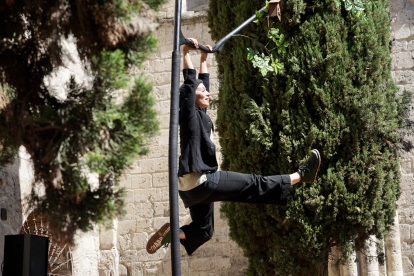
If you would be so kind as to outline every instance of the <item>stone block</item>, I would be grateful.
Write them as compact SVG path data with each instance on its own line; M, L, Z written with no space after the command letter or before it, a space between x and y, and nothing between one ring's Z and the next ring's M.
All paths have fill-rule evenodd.
M102 227L101 229L99 239L100 237L100 249L103 250L111 250L109 249L115 248L116 242L116 231L113 229L105 229L105 227Z
M124 201L125 203L129 203L134 202L134 191L132 190L125 190L125 194Z
M129 174L125 174L120 177L119 187L120 186L121 188L130 189L131 187L131 176Z
M404 90L408 91L409 92L413 95L414 95L414 84L408 84L404 86Z
M116 250L101 250L100 253L100 257L98 266L99 274L100 275L110 275L119 274L115 272L117 271L116 265L118 262L118 254Z
M169 192L168 187L163 187L161 188L152 188L150 191L150 200L153 202L168 201L169 199Z
M411 32L410 29L410 24L402 24L398 25L396 24L392 26L392 31L393 29L395 39L405 39L409 37L410 37Z
M168 158L166 157L162 158L160 158L154 159L155 165L155 171L158 172L168 172Z
M143 174L144 173L150 173L155 172L156 164L153 159L145 159L147 160L141 160L139 163ZM132 186L134 185L132 182Z
M129 263L136 262L138 261L137 250L126 250L128 251L121 252L120 255L120 262L123 263Z
M164 261L162 267L163 265L163 273L168 274L166 275L171 275L172 273L171 265L171 261ZM188 273L188 260L181 260L181 272L184 273Z
M144 270L143 268L144 264L140 262L135 262L137 263L132 263L128 265L129 275L130 276L143 276L144 274Z
M154 213L154 211L150 202L146 203L137 203L136 206L137 214L136 218L152 218Z
M152 146L148 155L148 157L149 159L163 157L168 157L168 146Z
M390 4L389 7L390 11L400 10L404 8L405 6L405 1L403 0L393 0L389 2L391 3Z
M149 238L147 233L134 233L133 240L132 239L132 244L133 248L137 250L140 249L145 249L146 247L147 242Z
M392 40L392 46L391 51L394 53L398 53L402 51L403 50L407 50L407 41L398 41L394 40L393 42Z
M413 239L414 239L414 225L410 225L410 238Z
M399 208L399 218L400 224L414 224L414 208L410 207L412 206L406 207L404 206Z
M215 268L213 259L209 258L198 258L196 259L190 259L189 262L189 270L190 272L205 271L213 271L214 267Z
M223 250L222 248L224 256L225 255L232 256L238 256L238 255L242 256L243 254L243 252L241 248L234 242L230 240L228 243L224 244L222 244Z
M152 74L153 78L153 80L154 84L159 85L168 84L166 83L171 83L171 73L169 72L165 72L161 73L156 73ZM170 48L169 46L168 48Z
M401 83L413 84L414 82L414 71L412 70L400 70L402 71L397 71L393 72L395 75L394 79L395 79L398 84Z
M153 222L152 219L143 219L141 218L136 220L136 233L148 232L152 232L154 230L152 226Z
M232 265L231 266L230 258L228 257L218 257L214 258L214 263L215 271L225 270L230 269Z
M162 261L157 261L155 262L149 262L145 263L144 270L145 268L145 275L160 275L162 272Z
M407 275L414 274L414 265L412 260L406 256L404 256L402 257L403 267L404 275Z
M189 214L189 210L185 208L183 201L180 199L178 203L179 203L179 215L181 216L185 216Z
M138 250L137 255L138 261L142 262L153 261L157 261L161 260L165 258L166 250L165 248L160 248L153 254L147 254L149 253L145 250L147 249Z
M401 189L404 190L414 190L414 179L412 174L404 174L406 175L402 175L401 184Z
M150 72L162 72L166 71L171 70L171 66L170 68L166 68L164 60L158 59L159 60L154 60L150 62Z
M168 187L169 183L168 174L168 172L165 172L161 173L157 173L153 174L153 187L159 188L160 187Z
M403 52L395 54L393 60L395 59L397 65L396 65L398 69L408 69L414 67L414 60L412 56L411 52Z
M160 130L159 133L158 141L158 145L168 145L169 143L169 130L167 129L162 129L164 130Z
M157 218L154 218L153 224L154 222L153 228L157 230L166 223L169 223L170 222L170 218L168 217L161 217Z
M156 100L159 101L168 101L166 100L170 99L171 89L171 85L160 85L162 86L158 86L154 87L154 91ZM169 108L168 111L169 113ZM163 114L165 114L164 112Z
M153 202L154 217L167 217L170 215L169 208L169 202L155 202L154 204Z
M136 232L136 221L134 220L125 220L123 221L119 221L118 224L118 235L124 235L132 232Z
M197 257L204 257L221 256L223 253L223 249L221 245L222 244L212 243L206 243L201 247L196 250L192 255L192 256Z
M133 203L128 203L125 208L126 212L126 213L123 218L123 219L130 220L135 219L137 215L138 212L135 204Z
M134 191L134 202L141 203L148 202L149 200L149 190L147 189L138 189Z
M124 265L120 264L118 268L119 274L119 276L128 276L127 273L127 269Z
M160 102L160 109L161 109L160 111L162 115L166 115L168 114L169 116L170 112L170 101L168 100L169 101L164 101ZM170 86L169 89L171 89ZM168 120L169 122L169 119Z
M232 267L240 268L244 268L247 267L248 263L248 259L242 255L237 255L239 256L233 256L231 257L231 261Z
M216 227L214 235L212 239L214 242L222 242L226 243L230 241L229 236L228 234L229 230L227 226L225 227Z
M192 219L191 221L191 217L188 211L188 214L184 216L180 216L179 219L179 224L182 225L186 225L190 223L191 223Z
M414 247L412 249L412 246L409 242L403 241L401 243L401 251L402 255L408 256L411 255L411 252Z
M169 125L170 121L169 123L170 115L168 114L166 115L162 115L158 116L159 126L160 129L169 129Z
M131 185L132 189L147 189L151 188L152 184L152 175L148 174L142 174L138 175L132 175L131 180Z
M414 20L414 10L410 9L406 9L401 11L398 13L398 22L400 23L413 22Z
M125 235L120 235L118 236L118 240L119 248L123 251L125 251L131 249L132 242L131 239L131 234L127 234Z
M414 40L411 40L407 42L407 45L406 48L407 46L406 50L411 51L413 51L414 49Z
M407 205L406 191L402 190L404 191L401 191L401 194L398 200L397 201L398 206L403 206Z

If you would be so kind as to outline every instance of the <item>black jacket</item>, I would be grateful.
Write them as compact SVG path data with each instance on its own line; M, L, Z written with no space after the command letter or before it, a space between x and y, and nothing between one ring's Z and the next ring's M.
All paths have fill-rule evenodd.
M179 177L192 172L204 173L217 171L218 165L216 157L216 149L214 144L210 139L210 134L213 129L213 124L211 119L206 113L206 108L203 109L195 107L195 91L197 87L196 80L196 70L192 69L183 69L185 91L180 96L180 114L179 118L180 132L180 139L181 155L179 159L179 170L178 175ZM199 74L199 79L202 80L208 92L209 90L209 73Z

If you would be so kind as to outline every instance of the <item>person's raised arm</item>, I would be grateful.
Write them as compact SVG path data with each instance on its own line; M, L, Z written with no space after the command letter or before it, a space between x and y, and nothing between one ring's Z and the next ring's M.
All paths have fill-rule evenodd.
M197 50L198 46L198 42L196 39L190 38L189 38L194 44L196 48L194 48L190 46L185 44L182 49L183 55L183 69L194 69L189 52L191 50Z
M207 56L208 54L202 51L201 50L200 65L200 72L198 73L208 73L207 64ZM209 45L204 45L211 51L212 51L212 47Z
M196 76L196 72L194 69L189 52L191 50L195 50L198 48L194 48L187 45L184 45L182 49L183 55L183 61L184 91L180 93L180 124L189 121L187 120L195 115L195 92L197 87ZM196 39L190 38L196 47L198 47L198 43Z

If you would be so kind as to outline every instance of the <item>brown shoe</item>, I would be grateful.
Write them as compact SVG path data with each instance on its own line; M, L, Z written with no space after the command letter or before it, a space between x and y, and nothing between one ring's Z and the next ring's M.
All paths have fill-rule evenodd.
M162 245L170 243L171 239L170 234L170 223L166 223L154 234L150 238L147 243L146 249L149 254L154 254L158 249L162 247Z

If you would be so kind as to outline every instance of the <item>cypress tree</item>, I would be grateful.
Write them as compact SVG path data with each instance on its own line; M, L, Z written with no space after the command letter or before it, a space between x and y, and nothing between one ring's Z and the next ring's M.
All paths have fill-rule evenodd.
M122 190L116 187L121 174L137 156L147 153L146 140L156 132L157 124L153 108L154 100L150 95L151 86L144 77L137 77L131 83L128 74L129 66L140 66L148 53L155 47L156 41L151 33L157 27L155 10L163 0L52 0L48 1L32 0L7 0L0 2L0 120L0 166L13 162L20 146L24 146L33 160L35 183L30 203L48 216L55 240L72 243L74 234L78 229L86 231L92 228L94 223L107 221L123 212ZM73 38L80 58L88 68L91 86L76 82L73 76L66 85L64 101L55 97L54 88L48 85L45 80L53 71L64 65L63 61L66 55L62 44L69 36ZM97 184L87 176L91 173L96 176ZM122 99L113 93L123 91ZM44 187L43 191L35 188L40 185Z
M217 125L223 157L222 169L264 175L293 173L312 148L318 149L322 157L322 164L316 181L313 185L300 183L293 186L287 207L235 203L222 203L222 210L229 223L231 238L237 242L249 259L248 275L327 275L328 258L332 247L340 247L343 261L354 248L361 248L370 234L383 239L393 221L399 194L400 176L396 146L399 140L396 132L401 122L398 112L397 88L391 77L390 38L390 23L387 0L370 1L300 0L283 0L282 21L273 25L285 38L287 43L286 54L279 53L267 36L267 22L251 24L240 33L247 37L237 37L226 43L222 53L217 56L220 84ZM249 1L210 0L209 23L213 39L218 40L264 6L264 1L255 0ZM268 56L272 54L284 65L279 75L272 72L262 73L247 60L248 48Z

